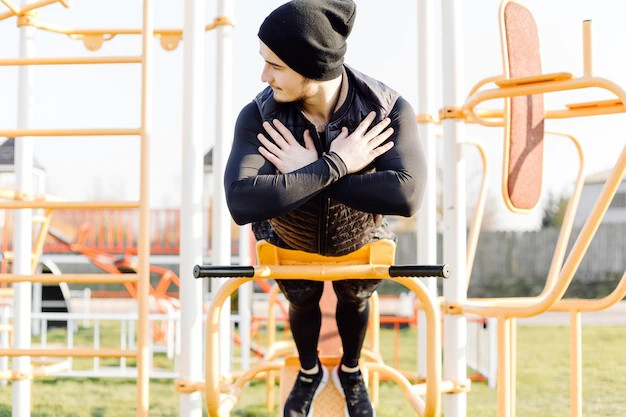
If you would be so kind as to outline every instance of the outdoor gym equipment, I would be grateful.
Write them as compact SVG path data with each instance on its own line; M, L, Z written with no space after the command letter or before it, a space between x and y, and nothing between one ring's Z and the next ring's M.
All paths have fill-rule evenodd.
M506 207L514 213L527 214L538 204L541 195L544 131L544 120L618 113L626 112L626 92L612 81L592 75L591 44L591 21L583 22L583 76L578 78L568 72L542 73L537 26L530 10L515 0L504 0L500 7L500 26L504 68L503 74L480 81L472 88L464 104L459 107L444 107L439 114L440 120L452 119L494 127L503 127L505 133L502 178L502 194ZM626 145L623 149L567 257L566 253L584 177L584 155L578 141L571 135L558 134L571 140L579 157L579 170L575 186L568 204L543 290L537 297L490 298L447 300L443 311L448 317L473 316L498 318L498 417L515 416L516 346L516 319L533 316L552 310L571 312L571 416L582 416L580 341L580 311L593 311L610 306L623 296L625 291L623 280L611 295L596 302L562 299L626 171ZM598 88L614 94L614 99L568 104L565 109L544 110L543 93ZM504 108L500 110L487 110L478 108L483 102L504 99Z
M226 384L220 369L219 338L219 320L223 302L240 286L254 279L304 279L320 281L331 281L343 279L388 279L400 283L416 294L426 314L428 367L425 383L412 385L404 375L384 363L377 351L363 360L362 368L368 373L380 373L399 384L411 406L419 416L438 416L440 411L440 396L443 384L441 380L441 341L439 305L437 299L430 296L425 287L416 277L449 277L450 271L448 265L418 265L394 266L395 243L387 240L381 240L367 245L352 253L341 257L330 257L293 250L279 248L264 241L257 243L258 266L212 266L196 265L193 275L197 278L229 278L220 288L212 300L207 317L205 382L204 387L208 414L213 417L227 417L236 403L245 384L261 372L281 371L281 383L282 401L290 389L287 380L293 381L293 377L299 366L297 359L275 360L264 360L239 377L231 384ZM343 415L343 400L330 383L317 399L315 408L317 416ZM323 366L330 366L339 364L339 357L329 357L321 356Z

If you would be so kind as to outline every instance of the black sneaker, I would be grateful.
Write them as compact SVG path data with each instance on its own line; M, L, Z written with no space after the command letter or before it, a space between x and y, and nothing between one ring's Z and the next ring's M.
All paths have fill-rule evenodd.
M316 375L309 375L299 372L293 387L284 405L283 412L283 417L313 417L313 401L321 392L328 383L329 376L326 367L318 363L320 370Z
M370 400L362 374L360 370L353 373L349 373L341 371L341 365L338 365L333 371L332 377L334 385L345 399L346 406L344 411L345 417L375 417L375 410Z

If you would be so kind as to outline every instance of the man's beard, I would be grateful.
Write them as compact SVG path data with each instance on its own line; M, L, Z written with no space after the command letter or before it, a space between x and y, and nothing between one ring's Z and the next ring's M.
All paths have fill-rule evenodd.
M301 90L299 96L293 99L288 100L284 100L277 98L275 91L274 93L274 98L277 103L295 103L302 102L311 97L311 94L308 93L306 88L310 82L310 80L305 78L302 82L301 85Z

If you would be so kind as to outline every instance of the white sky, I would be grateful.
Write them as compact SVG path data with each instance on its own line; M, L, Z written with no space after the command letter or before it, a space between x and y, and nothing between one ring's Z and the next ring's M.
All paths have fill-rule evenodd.
M139 125L140 66L107 66L36 66L33 128L56 128L135 127ZM594 74L626 86L626 62L623 45L626 40L626 3L610 0L530 0L525 3L535 13L540 33L544 72L571 72L576 76L582 75L582 20L593 19ZM47 192L69 199L132 199L138 196L138 140L133 137L107 138L35 138L35 157L48 171ZM357 20L348 44L346 63L394 87L417 109L417 0L358 0ZM182 123L182 60L184 43L172 52L163 51L157 41L155 48L155 110L151 155L151 193L153 207L176 207L180 200ZM263 86L260 80L262 62L258 52L257 30L265 16L284 0L235 0L234 64L233 121L239 111ZM480 79L501 73L498 21L498 0L469 0L463 1L464 65L461 69L466 92ZM57 4L42 9L40 17L43 22L62 26L88 28L139 28L141 21L141 0L74 0L68 10ZM614 163L624 143L625 116L615 115L546 123L548 129L568 132L578 137L588 155L586 171L592 173L607 169ZM140 37L120 36L108 42L96 53L88 52L81 43L57 34L37 32L38 56L135 55L140 52ZM570 188L575 174L575 154L560 139L547 144L548 157L546 162L547 190L559 193ZM17 68L0 66L0 129L16 128ZM207 76L206 149L210 148L213 139L214 65L215 35L210 31L206 36L207 54L206 72ZM183 28L183 1L155 0L155 22L157 28ZM496 129L467 127L468 135L487 144L494 171L499 168L502 132ZM13 18L0 22L0 58L18 57L18 31ZM564 103L606 98L606 92L589 91L547 96L547 109ZM479 161L472 152L468 152L468 199L473 200ZM492 183L493 203L491 210L503 222L509 218L502 215L503 205L497 202L500 188L497 179ZM216 1L208 1L206 22L211 22L216 14ZM437 76L435 101L440 102L441 80ZM440 54L435 65L440 73ZM0 3L0 14L6 10ZM442 31L438 23L437 36Z

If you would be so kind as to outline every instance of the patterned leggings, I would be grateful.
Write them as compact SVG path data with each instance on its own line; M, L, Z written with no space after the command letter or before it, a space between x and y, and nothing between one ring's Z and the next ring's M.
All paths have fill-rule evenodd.
M302 369L310 369L316 366L318 358L317 346L321 325L321 313L319 304L323 291L324 282L307 280L277 280L278 285L289 302L289 319L292 332L299 355ZM369 299L380 283L380 280L351 279L345 280L333 281L333 287L338 299L336 314L337 327L342 341L343 353L342 364L351 367L357 367L367 327L369 312Z

